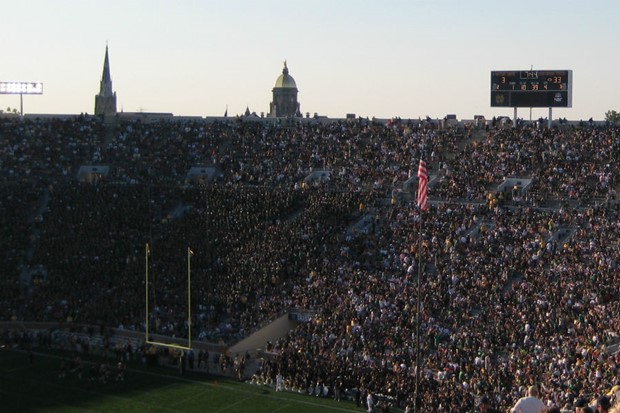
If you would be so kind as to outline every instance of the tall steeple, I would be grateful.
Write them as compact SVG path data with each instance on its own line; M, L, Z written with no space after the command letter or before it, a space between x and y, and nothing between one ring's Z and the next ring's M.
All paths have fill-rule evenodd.
M112 89L112 84L110 72L108 46L106 44L106 49L105 54L103 71L100 89L100 94L106 96L113 94Z
M117 112L116 107L116 94L112 88L112 83L110 71L108 47L106 44L106 47L102 78L100 84L100 89L99 93L95 98L95 115L102 115L106 116L111 115L116 115Z

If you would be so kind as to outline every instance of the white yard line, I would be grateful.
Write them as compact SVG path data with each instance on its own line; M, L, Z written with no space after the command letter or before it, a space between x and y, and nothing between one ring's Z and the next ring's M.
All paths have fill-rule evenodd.
M292 405L286 404L283 405L279 408L273 411L272 413L275 413L291 406Z
M251 397L246 397L241 399L240 399L236 402L226 406L214 412L215 413L219 413L230 409L230 408L242 403L249 399L253 398Z

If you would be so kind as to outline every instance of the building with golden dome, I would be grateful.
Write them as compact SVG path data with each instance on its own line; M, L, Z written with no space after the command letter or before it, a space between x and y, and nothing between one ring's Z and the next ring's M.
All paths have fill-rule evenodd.
M273 95L273 99L270 105L269 117L301 117L300 105L297 99L298 91L295 80L289 73L286 61L285 61L281 76L278 77L272 90Z

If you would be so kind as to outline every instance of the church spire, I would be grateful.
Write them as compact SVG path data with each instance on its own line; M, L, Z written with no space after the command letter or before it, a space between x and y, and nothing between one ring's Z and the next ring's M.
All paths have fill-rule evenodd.
M99 94L95 98L95 115L116 115L116 94L112 88L112 82L110 72L109 56L107 43L106 48L102 75Z
M110 72L109 55L108 51L108 47L106 44L106 49L105 54L103 70L100 89L100 95L107 96L113 95L112 86L112 82Z

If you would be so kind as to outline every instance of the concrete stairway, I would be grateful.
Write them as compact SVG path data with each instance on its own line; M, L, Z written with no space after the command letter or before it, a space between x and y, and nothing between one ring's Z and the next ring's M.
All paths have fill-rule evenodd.
M280 338L286 336L290 330L294 329L300 322L289 319L288 313L287 313L272 322L229 348L229 353L234 356L236 354L243 354L247 352L251 354L256 354L258 350L265 349L269 341L275 341Z

